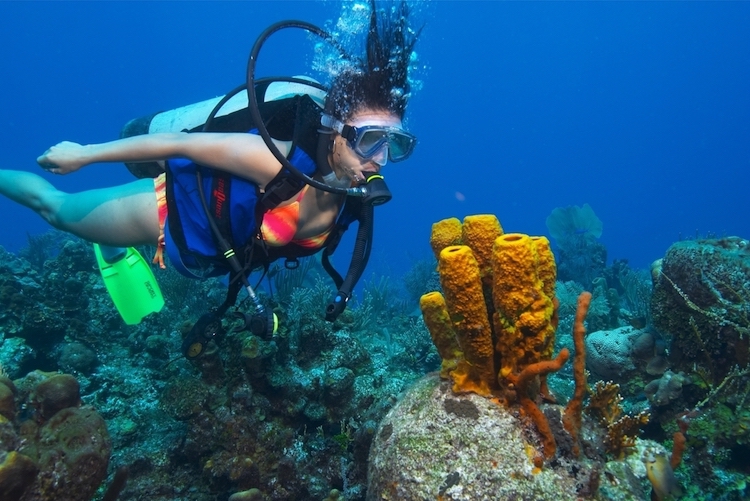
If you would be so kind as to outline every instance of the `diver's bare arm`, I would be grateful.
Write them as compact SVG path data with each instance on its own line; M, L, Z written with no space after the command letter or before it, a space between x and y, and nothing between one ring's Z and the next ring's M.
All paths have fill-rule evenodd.
M250 180L263 187L281 171L281 165L269 150L260 136L246 133L194 133L182 135L182 143L180 147L180 155L188 158L199 164L219 169ZM289 143L276 141L275 144L285 156L291 147Z
M76 171L89 164L101 162L134 162L157 161L178 157L186 157L200 164L226 171L251 180L263 186L279 172L280 165L267 148L260 137L248 134L228 133L160 133L135 136L100 144L85 145L69 142L62 142L52 147L37 159L38 164L53 173L64 174ZM282 152L286 153L289 147L286 143L276 143Z
M132 137L99 144L83 145L73 142L65 141L51 147L37 159L38 164L51 172L58 174L66 174L74 172L87 165L100 162L138 162L165 159L175 155L170 155L178 142L176 138L182 134L152 134Z

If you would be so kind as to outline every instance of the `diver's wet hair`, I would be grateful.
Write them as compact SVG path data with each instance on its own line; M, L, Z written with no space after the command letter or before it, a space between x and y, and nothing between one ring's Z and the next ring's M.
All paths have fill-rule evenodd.
M326 112L344 122L358 111L364 108L388 111L403 118L410 90L408 73L414 46L421 30L415 31L409 26L409 9L405 0L401 0L398 5L390 5L386 8L378 8L375 0L371 0L371 8L370 23L366 41L366 53L364 59L354 61L334 78L326 102Z

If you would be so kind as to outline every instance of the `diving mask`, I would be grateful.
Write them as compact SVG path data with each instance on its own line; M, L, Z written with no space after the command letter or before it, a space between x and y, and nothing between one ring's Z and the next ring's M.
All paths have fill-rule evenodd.
M321 116L321 124L339 132L348 142L351 148L360 156L365 159L371 159L387 145L388 159L393 162L397 162L407 159L412 153L416 145L417 140L415 136L398 127L378 125L352 126L343 123L328 115Z

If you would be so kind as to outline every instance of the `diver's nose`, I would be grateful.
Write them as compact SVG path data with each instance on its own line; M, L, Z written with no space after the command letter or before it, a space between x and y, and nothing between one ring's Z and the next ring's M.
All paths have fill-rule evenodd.
M374 162L381 167L385 166L387 164L389 151L388 150L389 146L387 143L370 159Z

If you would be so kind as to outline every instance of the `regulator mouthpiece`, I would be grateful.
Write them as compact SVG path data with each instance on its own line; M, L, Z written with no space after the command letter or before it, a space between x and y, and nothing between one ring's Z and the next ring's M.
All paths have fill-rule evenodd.
M392 199L392 195L385 182L383 176L377 173L364 173L366 180L366 184L360 188L364 190L363 203L375 206L384 204Z

